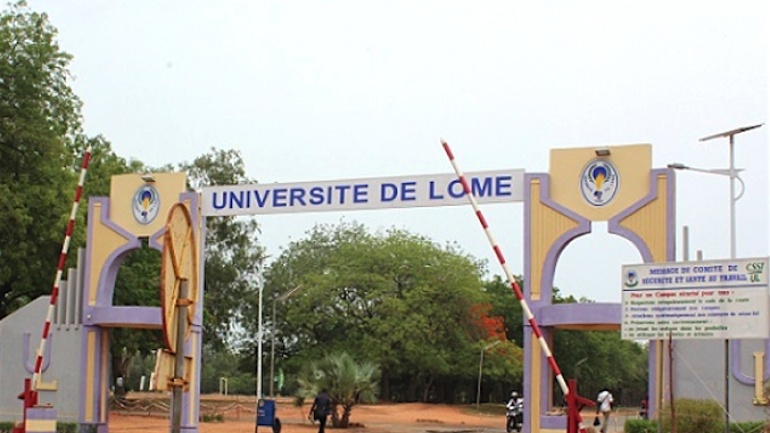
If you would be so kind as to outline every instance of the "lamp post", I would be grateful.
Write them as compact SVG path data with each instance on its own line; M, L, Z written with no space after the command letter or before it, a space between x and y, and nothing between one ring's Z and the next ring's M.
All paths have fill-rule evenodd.
M588 357L585 357L576 362L574 366L574 373L576 385L576 387L580 385L578 380L579 374L578 375L579 367L588 360ZM577 388L576 391L577 393Z
M690 167L680 163L669 164L667 167L678 170L687 170L704 173L728 176L730 181L729 212L729 225L730 259L736 259L736 203L743 195L745 191L745 184L738 174L744 169L735 169L734 138L735 135L761 127L763 123L734 129L702 138L698 141L704 142L720 138L729 138L729 165L727 169L701 169ZM724 341L724 366L725 370L724 374L725 378L724 388L725 400L725 433L729 433L729 338ZM735 184L736 179L741 185L741 189L740 193L736 195Z
M274 373L275 357L275 335L276 325L275 327L276 319L276 303L281 302L287 299L300 289L302 285L298 285L292 289L274 298L272 308L272 314L271 318L272 322L271 339L271 349L270 372L270 394L271 398L274 398L274 387L275 377Z
M480 407L480 398L481 384L483 363L484 355L485 351L491 348L500 343L503 340L497 340L488 344L481 349L480 354L479 374L478 378L477 387L477 396L476 400L477 412Z
M668 164L668 167L676 170L685 170L702 173L726 176L730 177L730 217L729 221L730 229L730 258L736 258L736 242L735 235L736 231L735 204L743 195L745 190L745 186L744 182L738 174L745 169L738 169L733 166L731 161L731 167L726 169L704 169L692 167L679 163ZM741 187L740 192L736 195L734 186L736 179Z
M258 402L262 397L262 359L263 355L262 350L263 328L262 316L263 310L263 299L264 279L261 268L257 276L258 296L258 312L257 335L257 374L256 395Z

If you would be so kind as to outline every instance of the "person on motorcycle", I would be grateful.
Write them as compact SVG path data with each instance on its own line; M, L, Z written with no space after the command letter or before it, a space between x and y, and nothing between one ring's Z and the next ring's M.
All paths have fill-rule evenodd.
M511 433L514 431L521 432L523 425L523 406L524 402L522 398L520 398L518 392L512 391L510 399L506 405L506 429L507 433Z
M513 409L521 403L523 403L517 391L513 391L511 394L511 398L510 399L506 405L507 410L511 410Z

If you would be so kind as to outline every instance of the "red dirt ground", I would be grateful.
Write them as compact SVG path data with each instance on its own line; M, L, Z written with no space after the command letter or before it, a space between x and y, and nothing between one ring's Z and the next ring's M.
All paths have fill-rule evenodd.
M504 427L505 421L502 405L499 414L476 413L473 408L466 405L455 406L417 403L362 405L353 408L351 422L355 425L347 430L326 428L331 432L350 433L500 433L505 431ZM223 404L220 399L215 406L204 397L201 406L202 413L218 413L224 415L224 422L201 422L199 426L200 433L255 433L255 416L253 399L233 398ZM167 433L170 428L170 422L167 414L148 415L137 413L130 414L113 412L110 416L109 429L111 433ZM282 433L316 433L319 426L310 422L307 418L310 406L296 407L287 399L278 399L276 415L282 421ZM624 416L618 416L610 422L610 432L622 432ZM268 426L259 426L259 432L272 433L272 428ZM588 425L594 417L587 412L584 416Z
M454 406L417 403L407 404L387 404L354 406L351 417L351 423L355 425L347 430L327 428L331 431L354 433L402 433L435 432L504 432L505 415L501 415L476 414L465 406ZM201 433L254 433L255 416L252 405L244 401L245 404L234 404L218 412L224 413L225 422L201 422L199 428ZM164 433L169 431L170 422L167 415L125 414L114 412L110 414L109 429L111 433L155 432ZM278 401L276 415L282 421L282 433L315 433L318 429L318 424L312 424L307 418L309 406L298 408L288 401ZM268 426L259 426L259 432L272 433L272 428ZM205 400L201 407L207 406Z

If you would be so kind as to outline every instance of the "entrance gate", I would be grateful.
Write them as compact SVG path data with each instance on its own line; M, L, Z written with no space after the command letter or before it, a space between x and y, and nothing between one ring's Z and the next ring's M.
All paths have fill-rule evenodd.
M43 369L52 387L59 399L73 400L73 389L79 388L79 420L88 430L106 433L109 397L109 329L118 327L163 328L160 307L112 306L115 280L122 260L146 239L151 247L161 251L168 209L180 201L191 211L194 238L199 239L199 251L204 251L202 231L205 218L222 215L245 215L459 205L466 204L463 188L451 174L278 184L207 187L201 193L187 192L184 173L156 173L151 176L130 175L113 176L109 197L92 198L89 202L87 248L79 262L86 268L67 277L80 289L65 290L54 329L56 347L66 347L81 362L75 363L46 352ZM551 340L553 328L585 330L619 329L621 315L620 304L552 305L550 301L556 267L560 254L572 240L590 232L593 221L608 221L609 232L625 238L637 248L644 262L674 261L674 178L672 170L651 168L651 145L635 145L552 150L547 173L526 173L522 170L501 170L466 174L479 204L524 202L524 258L525 296L547 340ZM524 394L528 402L525 431L563 431L567 420L550 414L553 379L545 360L530 333L525 333L524 356L525 365ZM188 388L182 395L182 431L198 432L203 266L199 266L198 288L190 288L197 295L189 340L185 342L185 355L192 359ZM649 341L649 399L651 416L657 416L663 388L670 382L662 368L664 355L661 341ZM765 401L739 369L750 368L749 362L734 366L732 382L740 400L762 405ZM762 340L757 348L732 349L732 359L749 359L754 349L755 378L765 377L768 340ZM0 383L11 383L6 376L13 375L14 384L25 367L29 353L13 362L5 345L2 352L6 368L18 361L18 369L4 368ZM7 321L0 331L22 334L30 331ZM677 343L690 350L691 343L682 341ZM709 360L720 354L715 352L702 358ZM57 364L66 364L60 376Z
M162 328L159 308L112 306L112 295L119 265L128 252L141 246L141 239L146 237L153 248L162 249L165 217L173 204L181 201L190 209L200 252L204 251L202 228L206 217L457 205L466 204L463 188L454 175L448 174L297 183L220 186L204 188L201 194L186 192L183 173L159 173L150 178L137 175L114 176L109 197L90 200L83 309L83 378L81 386L81 423L94 426L99 433L107 432L109 327ZM609 231L628 239L636 246L645 262L673 260L674 252L674 211L673 172L669 169L651 169L651 145L633 145L598 149L590 148L552 150L549 173L526 174L521 169L466 173L478 203L524 202L525 294L547 339L551 339L553 328L586 329L620 329L620 304L550 305L554 273L559 255L571 240L590 232L592 221L608 221ZM566 418L546 415L551 403L553 378L537 344L529 333L525 333L525 397L528 402L525 431L565 431ZM199 287L190 289L199 296L192 319L192 331L185 345L185 355L192 358L189 389L182 394L182 431L198 432L199 389L204 267L199 265ZM650 399L652 411L661 391L658 383L661 348L658 342L650 347Z
M673 169L652 169L652 151L650 144L594 148L552 149L549 173L524 174L523 170L496 172L468 173L466 177L478 203L501 202L524 202L524 269L525 295L550 347L554 328L582 330L620 330L621 305L614 303L569 304L551 305L551 296L555 270L560 254L571 241L590 232L593 221L608 221L609 232L625 238L635 246L645 262L670 261L674 259L675 200ZM204 188L201 201L203 216L267 214L452 205L465 203L462 186L454 175L425 176L284 184L224 186ZM528 413L525 417L525 431L565 431L566 417L547 415L553 405L552 398L553 377L532 332L524 332L525 363L524 390ZM662 343L658 340L650 346L650 410L654 414L662 392L660 362ZM619 269L613 268L602 271L619 273Z

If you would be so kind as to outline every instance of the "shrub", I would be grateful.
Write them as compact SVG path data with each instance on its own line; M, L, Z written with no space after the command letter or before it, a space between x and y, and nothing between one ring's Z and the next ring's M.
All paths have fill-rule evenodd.
M624 433L657 433L657 423L655 420L635 419L626 419L624 426Z
M57 422L56 427L56 429L57 433L77 433L79 429L78 428L78 423L68 422Z
M207 423L218 422L224 422L224 415L221 413L206 413L201 415L201 422Z
M730 433L758 433L763 432L765 428L767 423L764 421L749 421L747 422L735 422L730 424Z
M66 422L57 422L56 427L57 433L78 433L78 423ZM0 422L0 433L11 433L15 424L14 422Z
M677 425L677 433L722 433L724 430L724 416L721 408L718 403L712 400L686 399L678 399L674 401L674 406ZM661 412L661 429L662 433L671 433L671 408L668 404Z

